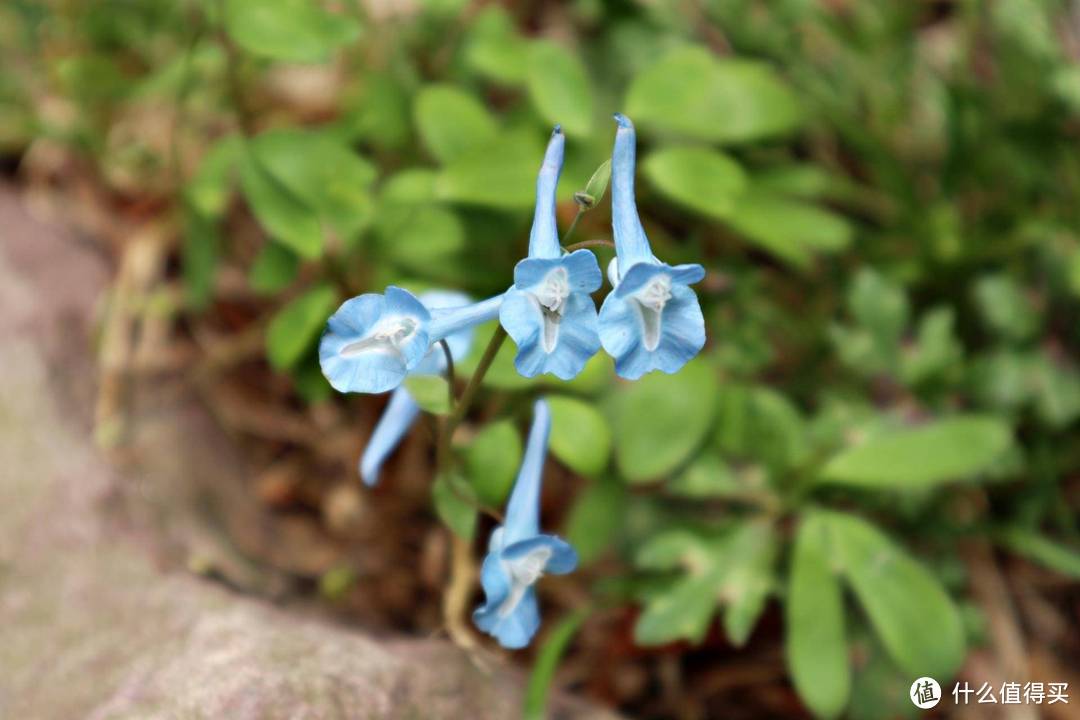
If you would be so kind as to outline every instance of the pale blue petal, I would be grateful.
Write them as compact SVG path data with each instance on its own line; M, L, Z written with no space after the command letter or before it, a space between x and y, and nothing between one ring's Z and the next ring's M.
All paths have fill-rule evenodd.
M523 290L530 290L542 284L549 273L556 268L563 268L567 274L567 283L571 291L591 293L599 288L602 283L602 276L595 255L587 250L581 249L558 258L527 258L518 262L514 271L514 287Z
M530 233L529 256L537 258L558 258L562 252L559 241L556 220L556 190L563 163L565 139L560 127L556 125L551 136L537 180L534 219Z
M539 608L534 588L530 587L524 591L522 598L510 613L504 617L499 614L497 605L490 609L488 604L476 610L473 617L475 623L480 629L494 637L502 647L509 649L519 649L527 646L538 629L540 624Z
M542 373L550 373L563 380L570 380L577 376L591 357L600 349L599 329L595 305L588 293L574 293L567 298L561 320L556 331L555 344L550 351L546 350L541 339L545 324L544 313L537 299L532 294L514 289L508 293L500 312L500 322L517 346L518 351L515 357L515 368L523 377L533 377Z
M385 461L396 448L418 418L421 410L404 386L394 390L365 448L359 464L359 473L364 484L370 487L377 483L381 468Z
M504 527L503 543L508 546L518 541L537 535L539 531L539 507L542 476L551 424L550 410L545 400L541 399L534 402L534 417L529 433L522 463L508 502Z
M577 553L571 545L557 536L541 534L534 537L519 541L508 546L502 551L502 557L507 560L514 560L528 555L537 549L544 548L550 550L551 554L544 567L544 573L560 575L572 572L576 569L578 562Z
M672 296L662 311L660 341L653 351L648 350L642 340L643 327L640 314L634 307L634 300L621 298L614 292L609 294L600 311L600 337L606 351L616 359L616 374L627 379L636 379L653 370L675 373L700 351L705 341L704 319L696 296L691 289L683 285L672 285L671 291Z
M430 310L465 306L473 301L467 294L455 291L441 290L430 290L420 295L419 299L426 308ZM409 373L415 375L435 375L443 373L446 368L445 354L438 343L432 345L422 361ZM464 360L470 351L475 328L470 326L445 338L449 347L452 358L457 362Z
M670 278L672 285L685 285L698 282L704 278L705 272L704 268L698 264L688 264L673 266L654 261L634 264L622 274L621 280L615 290L616 294L620 297L627 297L641 290L650 280L660 275L666 275Z
M636 153L636 137L633 125L625 115L617 114L614 117L618 126L613 150L611 186L612 198L612 222L615 245L621 268L626 268L638 262L651 261L652 255L648 240L640 221L634 195L634 180Z
M357 392L378 393L396 388L411 368L420 362L427 349L426 323L428 319L427 310L409 294L396 288L389 288L388 297L368 293L346 301L329 319L320 343L319 351L321 368L331 385L340 392ZM371 352L345 357L340 353L351 344L362 341L384 323L391 322L398 318L407 318L414 326L414 330L406 341L399 346L400 353L376 349Z

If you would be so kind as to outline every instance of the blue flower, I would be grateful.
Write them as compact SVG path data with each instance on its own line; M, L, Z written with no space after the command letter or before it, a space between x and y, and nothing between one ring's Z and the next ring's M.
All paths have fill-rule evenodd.
M359 473L363 482L370 487L376 485L383 464L397 447L420 415L421 410L405 386L400 386L394 390L364 450L359 463ZM463 306L469 303L470 298L463 293L436 290L427 292L419 296L420 302L430 311L434 309ZM440 345L432 345L425 357L409 374L413 375L432 374L442 374L446 369L445 355ZM473 339L473 328L469 327L446 338L452 358L458 362L467 356Z
M413 294L391 285L383 295L365 294L346 301L329 319L320 343L319 354L322 371L332 386L340 392L381 393L398 387L406 376L424 361L434 343L497 316L504 296L499 295L477 303L455 307L433 307L429 310Z
M556 189L563 162L565 139L560 127L555 126L537 180L536 206L530 237L528 257L517 264L514 273L514 285L507 293L500 312L500 322L518 347L514 368L524 377L533 377L542 373L550 373L564 380L573 379L600 348L596 308L589 294L601 286L602 276L594 255L585 249L565 254L559 242L555 216Z
M481 581L485 594L485 604L474 611L473 620L480 629L496 638L503 647L516 649L527 646L540 624L539 610L534 585L543 573L567 574L577 567L577 554L569 544L556 536L539 534L539 507L542 472L551 423L550 409L543 399L535 403L533 424L529 434L524 458L507 507L505 523L493 532L489 542L489 549L481 570Z
M631 120L616 113L617 130L612 160L612 217L616 256L609 268L609 277L614 289L604 301L599 316L600 338L605 350L616 359L616 373L627 379L636 379L652 370L675 373L701 350L705 341L704 319L696 295L688 286L705 278L704 268L700 264L668 265L659 261L653 254L638 215L634 198L635 132Z

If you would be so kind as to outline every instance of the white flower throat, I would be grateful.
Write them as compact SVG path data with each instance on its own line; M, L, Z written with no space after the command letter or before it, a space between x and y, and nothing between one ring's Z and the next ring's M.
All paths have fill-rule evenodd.
M500 617L506 617L510 615L522 599L526 590L538 581L553 553L550 547L540 547L521 557L510 561L504 560L503 565L506 572L510 579L510 590L506 598L499 607L498 612Z
M415 319L407 317L400 317L387 320L377 326L370 335L358 341L347 344L340 351L340 356L347 358L373 352L382 352L402 357L401 346L415 334L419 326Z
M543 323L542 342L545 352L549 353L553 351L557 344L559 328L570 292L567 270L562 267L557 267L549 272L532 294L539 305L543 316Z
M653 352L659 344L661 336L663 310L672 296L670 275L662 274L656 276L642 289L633 296L641 317L643 328L643 342L646 349Z

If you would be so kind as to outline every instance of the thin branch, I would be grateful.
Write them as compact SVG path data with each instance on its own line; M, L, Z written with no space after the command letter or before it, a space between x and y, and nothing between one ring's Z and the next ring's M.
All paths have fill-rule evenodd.
M446 367L448 387L448 406L452 412L455 405L454 387L456 382L454 361L446 339L439 339L439 343L442 349L446 363Z
M579 249L598 247L615 248L615 244L611 241L603 239L592 239L578 242L565 248L567 252L572 252ZM569 237L569 232L567 234Z

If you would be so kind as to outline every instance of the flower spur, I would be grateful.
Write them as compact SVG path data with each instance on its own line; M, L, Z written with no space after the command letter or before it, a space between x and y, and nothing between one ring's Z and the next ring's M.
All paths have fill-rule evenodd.
M555 213L557 185L563 162L565 139L560 127L556 126L551 136L537 180L535 213L530 235L528 257L517 264L514 271L514 285L507 293L500 311L500 322L518 348L514 367L526 378L549 372L563 380L573 379L600 348L595 304L589 295L602 284L602 275L594 255L585 249L565 254L559 242Z
M535 403L533 423L529 433L524 458L507 506L505 523L493 531L481 571L481 581L485 594L485 604L474 611L473 621L481 630L493 636L504 647L514 649L527 646L540 624L539 608L534 585L544 573L565 574L574 571L579 558L573 548L559 537L539 533L539 508L543 466L551 424L550 409L542 398Z
M421 409L404 385L395 388L362 454L358 468L361 479L369 487L376 485L382 466L417 420ZM429 311L441 308L466 306L471 298L460 292L434 290L419 295L418 299ZM409 374L414 375L440 375L446 371L446 360L442 347L433 344L424 358ZM467 356L473 339L473 328L469 327L445 338L454 362L460 361Z
M617 129L612 161L612 220L616 255L607 271L614 290L605 298L599 316L599 333L604 349L616 359L616 373L627 379L636 379L653 370L674 373L699 352L705 343L704 319L696 295L688 286L703 279L706 272L700 264L669 265L661 262L653 254L638 215L634 195L635 148L636 138L633 124L625 115L615 114Z

